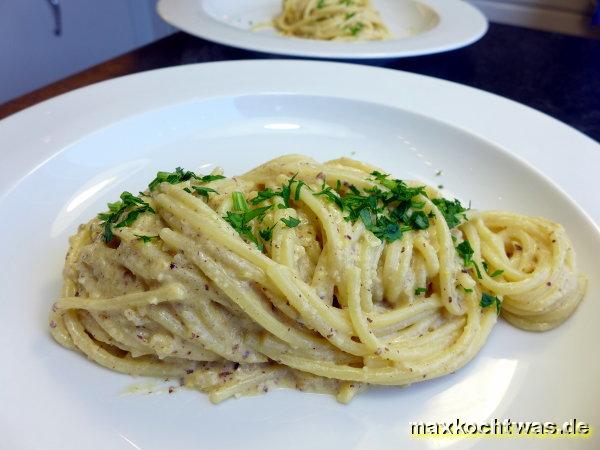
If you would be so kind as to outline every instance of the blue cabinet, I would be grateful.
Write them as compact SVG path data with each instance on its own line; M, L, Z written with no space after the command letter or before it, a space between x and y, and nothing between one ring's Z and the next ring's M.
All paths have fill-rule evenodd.
M0 103L4 102L160 38L170 33L172 29L158 18L155 12L155 0L0 0Z

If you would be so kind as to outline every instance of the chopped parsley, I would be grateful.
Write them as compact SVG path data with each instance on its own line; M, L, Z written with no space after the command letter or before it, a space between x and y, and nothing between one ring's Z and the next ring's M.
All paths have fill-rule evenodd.
M340 209L344 210L344 204L340 195L324 182L322 186L322 190L314 194L316 196L324 196L337 205Z
M426 214L422 211L414 211L410 217L409 222L411 226L415 229L419 229L421 230L429 228L429 220Z
M317 9L321 9L325 7L326 5L326 4L325 0L319 0L317 4Z
M347 6L351 6L353 2L353 0L340 0L339 3L340 4Z
M313 194L325 197L345 213L344 219L353 223L360 219L368 230L380 239L390 242L400 239L404 231L427 229L430 224L428 215L421 209L425 206L425 202L414 198L420 195L426 195L425 186L410 187L403 180L390 179L389 175L376 171L371 173L372 181L376 181L384 190L377 186L361 191L352 185L347 185L343 193L340 181L337 181L335 190L324 182L320 192Z
M211 188L203 186L192 186L192 190L193 188L198 194L207 198L208 198L210 193L214 193L217 194L219 193L215 190Z
M398 222L394 221L388 217L384 215L377 216L374 222L370 212L363 208L360 213L360 217L365 226L365 228L372 232L377 238L391 242L401 239L403 232L412 230L410 226L400 226Z
M214 175L210 174L208 175L207 175L197 178L200 182L205 183L227 178L223 175Z
M273 229L275 228L276 224L272 225L272 226L265 229L259 230L259 234L262 239L267 242L271 240L272 236Z
M483 294L482 292L482 297L480 303L481 308L485 308L495 304L497 313L499 316L501 310L502 302L498 297L494 296L491 295L484 292Z
M305 182L300 180L296 182L296 188L294 198L295 201L299 201L300 199L301 188L307 184L303 183Z
M160 237L158 236L150 236L134 234L139 240L143 241L143 243L150 243L152 240L157 239Z
M256 197L251 200L252 205L257 205L271 198L279 195L279 193L269 188L267 188L263 190L258 192Z
M490 276L490 277L494 278L502 274L503 272L504 274L504 270L498 269L494 271Z
M473 291L473 289L471 288L465 288L465 287L461 285L461 286L465 292L470 293L474 292Z
M366 228L380 239L389 242L401 239L404 232L415 230L423 230L428 228L435 216L431 211L425 212L426 201L418 196L427 197L426 186L409 186L404 181L390 178L389 174L373 171L370 180L376 182L376 186L360 190L356 187L338 179L334 187L324 181L320 190L312 195L324 197L342 211L345 220L354 223L360 219ZM241 196L238 200L234 200L234 211L228 213L227 219L242 236L253 242L257 242L256 236L251 236L248 217L249 211L266 211L268 208L249 209L248 203L255 206L278 197L283 201L272 205L280 209L290 208L290 200L300 201L302 187L312 190L303 180L296 180L297 173L278 189L265 188L257 192L254 198L247 201ZM434 203L440 210L451 228L460 224L466 210L458 200L433 199ZM281 221L291 229L300 223L297 219L290 217ZM272 234L272 229L259 231L260 237L267 242ZM265 212L258 212L259 216Z
M278 204L277 207L281 209L285 209L290 207L290 200L292 197L292 186L296 183L296 188L294 192L294 200L298 201L300 198L300 191L302 187L307 185L302 181L296 180L297 173L290 178L286 184L282 185L280 189L276 190L269 188L264 189L258 192L257 193L256 197L250 200L251 204L256 205L275 197L279 197L283 200L283 204Z
M366 25L362 22L357 22L357 23L350 27L347 27L347 28L349 32L352 36L357 36L362 30L365 26Z
M234 211L228 211L226 216L223 217L242 238L244 238L253 243L262 251L264 247L262 243L257 238L253 233L249 223L254 219L262 220L262 219L271 206L250 209L246 200L241 192L232 192L232 198Z
M464 262L465 267L473 266L475 268L478 278L480 279L482 278L480 270L476 262L472 258L474 251L471 246L468 240L465 240L459 244L456 248L457 252Z
M120 201L114 202L108 204L109 211L105 213L101 213L97 216L102 222L103 231L102 235L104 242L109 243L114 239L113 227L120 228L132 225L140 214L147 212L151 213L155 213L154 209L146 202L128 192L123 192L120 197Z
M203 183L209 182L225 178L223 175L213 175L199 176L191 171L184 171L181 167L177 167L174 172L167 172L159 171L154 179L150 182L149 187L150 191L154 190L158 185L164 182L171 184L176 184L193 179L197 180Z
M349 20L356 15L356 12L351 12L353 13L347 13L345 17L346 22L348 20Z
M427 289L423 287L420 287L415 289L415 295L417 295L418 296L427 292Z
M301 222L299 219L289 216L291 217L286 218L282 218L281 221L289 228L294 228L298 226Z
M463 207L459 200L456 199L452 201L442 198L436 198L431 200L440 211L444 217L446 221L449 228L454 228L461 224L462 220L466 220L466 211L468 210Z

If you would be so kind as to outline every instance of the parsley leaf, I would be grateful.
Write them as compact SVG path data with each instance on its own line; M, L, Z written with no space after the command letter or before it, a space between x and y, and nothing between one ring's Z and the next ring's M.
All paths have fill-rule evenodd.
M300 191L303 185L308 188L304 181L296 180L297 173L288 180L287 184L282 185L279 190L273 190L269 187L258 192L256 196L250 201L253 205L257 205L274 197L279 197L283 199L283 204L278 204L277 207L281 209L285 209L290 207L290 200L292 197L292 187L296 182L296 189L294 195L294 200L297 201L300 199Z
M456 248L457 252L464 262L465 267L472 266L474 267L477 273L478 278L480 279L482 278L481 273L477 264L472 259L474 252L468 240L465 240L459 244Z
M222 175L204 175L206 176L198 177L194 177L197 179L201 182L206 183L222 179L225 179L226 177Z
M275 228L276 224L275 224L270 227L265 229L259 230L259 234L262 239L267 242L271 240L272 236L273 229Z
M384 215L376 216L375 220L374 222L371 214L366 208L360 211L359 215L367 230L371 231L375 236L381 240L385 240L389 242L392 242L401 238L404 231L408 231L412 228L407 226L401 227L398 222L392 220L388 217Z
M113 240L114 236L113 230L113 226L120 228L129 226L135 222L139 215L145 212L155 213L154 209L146 202L126 191L120 195L120 201L108 203L108 212L98 214L98 218L103 221L101 224L103 228L102 234L104 242L108 243Z
M313 194L313 195L318 196L324 196L334 203L343 211L344 204L340 195L329 186L325 183L323 183L321 191Z
M421 287L415 289L415 295L417 295L418 296L427 292L427 288Z
M139 240L143 241L143 243L148 243L152 241L153 239L157 239L159 238L158 234L157 236L150 236L134 234Z
M198 194L207 198L208 199L210 193L214 193L217 194L219 193L215 190L211 188L202 186L192 186L192 190L193 188Z
M181 167L177 167L174 172L169 172L159 171L154 179L150 182L148 186L150 191L154 190L158 185L164 182L168 182L170 184L175 184L189 180L193 178L197 178L196 173L189 171L184 171Z
M168 182L170 184L176 184L194 179L204 183L226 178L222 175L208 175L200 177L191 171L184 171L181 167L177 167L174 172L169 172L159 171L154 179L150 183L148 187L150 191L154 190L158 185L164 182Z
M300 181L297 181L294 199L295 201L299 201L300 199L300 192L302 187L306 185L304 181L298 180Z
M485 308L495 304L497 313L499 316L501 310L502 302L498 297L494 296L491 295L484 292L483 294L482 292L482 297L480 303L481 308Z
M415 229L419 229L421 230L429 228L429 220L426 214L422 211L414 211L410 217L409 222L411 226Z
M326 6L325 0L319 0L317 4L317 9L321 9Z
M294 217L290 217L286 218L282 218L281 220L288 228L292 228L297 227L300 223L301 221L298 219Z
M254 198L250 201L253 205L257 205L271 198L279 195L278 192L274 191L269 188L267 188L263 190L258 192L256 197Z
M348 29L349 33L353 36L357 36L362 30L365 26L366 25L362 22L357 22L356 24L351 27L348 27Z
M280 192L280 196L282 197L284 204L286 208L289 208L289 203L291 195L291 189L292 185L295 181L295 179L298 174L297 173L291 177L287 184L288 185L283 185Z
M437 208L440 210L446 221L449 228L454 228L461 224L462 220L466 220L466 211L468 210L463 207L459 200L455 199L453 202L444 198L436 198L431 200Z
M493 278L498 276L502 274L503 272L504 274L504 270L498 269L494 271L490 276Z
M262 207L260 208L250 209L245 198L241 192L232 192L232 199L234 211L228 211L226 216L223 217L242 238L246 238L248 241L252 242L262 251L265 247L252 232L252 229L249 222L256 218L260 221L271 207L271 206Z

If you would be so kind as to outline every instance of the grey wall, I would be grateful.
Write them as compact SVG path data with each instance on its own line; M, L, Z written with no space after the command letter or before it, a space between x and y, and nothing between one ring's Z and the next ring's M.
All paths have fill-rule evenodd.
M62 16L62 33L59 37L54 34L54 20L49 0L0 0L0 103L4 102L79 71L167 35L174 30L155 15L155 0L59 0Z

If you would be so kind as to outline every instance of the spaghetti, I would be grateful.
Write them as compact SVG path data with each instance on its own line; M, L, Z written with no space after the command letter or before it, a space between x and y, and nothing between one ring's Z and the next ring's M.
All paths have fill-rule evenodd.
M322 40L382 40L392 37L382 21L379 13L373 7L370 0L284 0L282 13L273 19L273 25L283 35Z
M119 202L109 204L109 210L81 227L71 239L65 265L63 295L53 306L49 323L54 337L62 346L79 351L95 362L110 369L134 375L183 378L185 386L205 392L214 403L235 396L265 392L277 385L332 394L345 403L368 385L406 385L454 372L475 357L500 315L519 328L541 331L554 328L570 316L584 295L585 279L576 269L574 252L563 227L547 220L503 212L480 212L465 209L458 201L443 199L435 189L394 179L363 163L344 158L321 164L304 156L288 155L269 162L241 176L227 179L218 171L204 177L186 171L160 172L141 196L123 193Z

